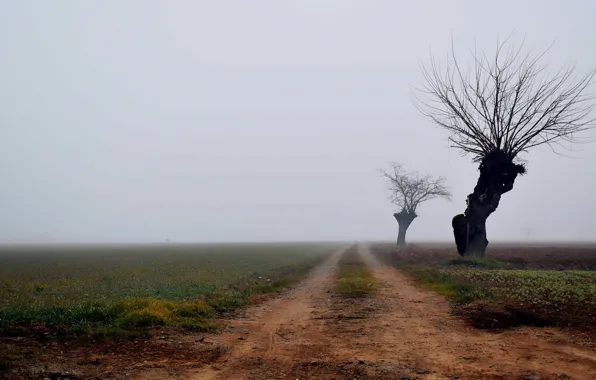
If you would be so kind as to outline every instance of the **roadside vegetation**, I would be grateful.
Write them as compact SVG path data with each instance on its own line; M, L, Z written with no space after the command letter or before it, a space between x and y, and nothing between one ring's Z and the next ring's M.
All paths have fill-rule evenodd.
M359 255L357 246L355 245L346 251L339 261L338 265L339 273L334 285L334 292L345 297L366 297L376 292L378 285L376 281Z
M490 258L456 258L456 252L448 254L440 249L426 248L407 248L398 250L389 246L377 245L372 250L380 259L413 275L420 285L450 298L455 313L467 319L475 326L481 328L502 328L523 325L568 327L589 330L596 326L596 270L561 269L562 263L559 259L549 268L546 261L542 263L543 269L524 269L532 264L532 257L527 253L523 259L514 256L506 249ZM574 247L559 247L559 256L568 258L571 267L576 268L581 256L586 254L586 250L574 251ZM596 254L596 247L593 247L592 255ZM498 252L499 248L495 247L493 251ZM502 258L498 261L494 256Z
M300 280L333 249L333 245L317 244L265 244L229 245L188 245L52 247L4 248L0 253L3 264L0 268L0 334L4 336L32 336L36 338L58 338L85 337L94 339L113 336L134 338L149 335L151 328L164 326L193 331L211 331L217 329L215 318L236 308L255 302L264 294L276 292Z

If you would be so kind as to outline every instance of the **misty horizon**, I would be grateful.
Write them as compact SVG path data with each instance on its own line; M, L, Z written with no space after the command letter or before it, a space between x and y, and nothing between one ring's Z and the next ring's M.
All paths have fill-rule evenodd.
M497 9L469 1L404 3L388 1L366 2L345 1L251 2L135 1L113 2L4 2L0 7L0 127L2 131L0 210L0 244L33 243L163 243L168 238L173 243L331 241L394 241L398 230L387 186L379 171L399 161L408 170L445 177L453 195L452 201L434 200L422 205L407 234L410 242L453 242L451 217L464 211L466 198L478 180L477 164L449 145L447 133L422 116L412 102L411 88L424 85L419 65L434 56L440 64L450 56L452 35L458 60L467 63L474 45L492 54L498 38L512 34L511 42L537 53L554 44L547 54L548 73L572 61L579 76L596 65L590 18L596 5L585 0L571 3L506 1ZM577 145L563 157L542 146L521 157L527 161L528 173L518 178L487 222L489 242L592 242L596 220L595 179L590 176L596 163L596 144ZM580 136L594 139L594 130Z

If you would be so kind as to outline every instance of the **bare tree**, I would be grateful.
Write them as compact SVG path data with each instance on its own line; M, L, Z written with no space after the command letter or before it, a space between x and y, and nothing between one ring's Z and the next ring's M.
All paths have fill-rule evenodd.
M587 92L588 86L593 82L595 71L589 71L586 75L575 77L575 67L568 65L548 76L545 72L546 66L540 63L546 52L535 55L523 53L521 47L506 49L507 42L497 43L496 52L492 58L481 52L473 52L470 66L465 69L457 61L453 48L450 61L446 68L441 70L432 58L430 65L421 67L427 84L416 97L416 104L423 114L450 133L449 141L464 154L473 154L473 162L478 162L480 175L473 192L467 196L467 207L464 213L454 216L452 224L458 251L462 256L484 256L488 241L486 237L486 220L497 208L502 195L512 189L517 176L525 174L526 168L519 160L519 155L537 146L546 145L555 151L564 144L578 142L577 134L594 126L594 119L590 116L594 106L594 95Z
M445 183L446 179L443 177L434 178L429 175L421 175L417 172L407 173L400 164L394 163L390 170L382 171L383 177L385 177L389 185L391 192L390 200L402 210L393 214L399 226L399 230L397 242L398 245L404 245L406 233L409 226L418 215L416 213L418 206L424 202L436 198L441 198L450 199L451 194Z

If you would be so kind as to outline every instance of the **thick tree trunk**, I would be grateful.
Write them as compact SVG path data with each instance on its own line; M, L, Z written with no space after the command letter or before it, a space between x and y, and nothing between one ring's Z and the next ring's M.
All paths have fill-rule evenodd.
M397 241L397 245L401 246L407 244L405 239L407 230L412 222L417 216L414 212L401 211L400 213L394 213L393 215L397 222L398 222L399 228L398 236Z
M467 224L467 237L466 248L464 252L464 256L471 256L484 257L488 243L486 231L486 220L492 211L488 212L488 209L478 210L471 210L469 208L466 210L467 214L466 218Z
M464 252L465 252L468 240L468 227L465 215L463 214L457 214L452 220L452 224L456 245L459 254L463 256Z
M488 243L486 231L486 220L499 205L501 195L511 190L518 174L522 174L526 171L523 166L513 163L513 159L501 151L497 150L488 154L481 162L479 169L480 176L472 194L468 195L466 213L457 215L453 219L452 224L458 252L463 256L484 256Z
M399 223L398 221L399 225L399 229L397 241L397 245L405 245L405 239L407 228L410 226L405 224L407 223Z

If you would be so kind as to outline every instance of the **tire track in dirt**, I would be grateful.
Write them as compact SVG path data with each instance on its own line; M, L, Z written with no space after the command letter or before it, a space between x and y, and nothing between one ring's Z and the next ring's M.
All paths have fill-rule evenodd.
M272 372L280 372L280 369L291 367L294 362L309 362L329 354L328 350L332 347L319 332L321 326L313 322L317 307L329 297L328 293L336 273L338 260L347 248L336 251L323 265L314 270L310 276L295 288L278 298L267 301L258 307L247 310L244 318L231 322L235 327L236 332L214 336L213 340L220 344L227 344L230 348L229 354L221 361L200 369L194 373L188 373L184 378L195 379L258 379L269 378Z
M376 326L378 342L393 347L389 359L418 369L418 377L426 379L469 378L496 379L596 379L596 353L573 346L561 331L553 329L522 328L497 334L478 330L468 326L462 321L451 315L449 304L442 296L418 288L408 276L392 268L379 263L372 255L366 245L360 245L361 254L382 286L377 297L385 305L382 325ZM547 331L552 337L551 341L536 336L541 331ZM370 323L368 329L375 329Z
M219 347L226 346L230 348L225 355L209 363L201 362L191 364L198 369L181 369L170 375L186 379L220 380L227 379L374 379L382 380L397 379L416 369L385 359L392 353L392 347L383 342L379 342L378 327L382 321L369 322L382 319L381 306L376 297L346 298L331 291L337 272L337 263L347 248L334 253L330 259L297 287L289 292L264 303L260 306L247 309L244 317L228 322L235 326L233 331L207 337L209 344ZM140 379L153 379L164 378L164 371L143 373Z

